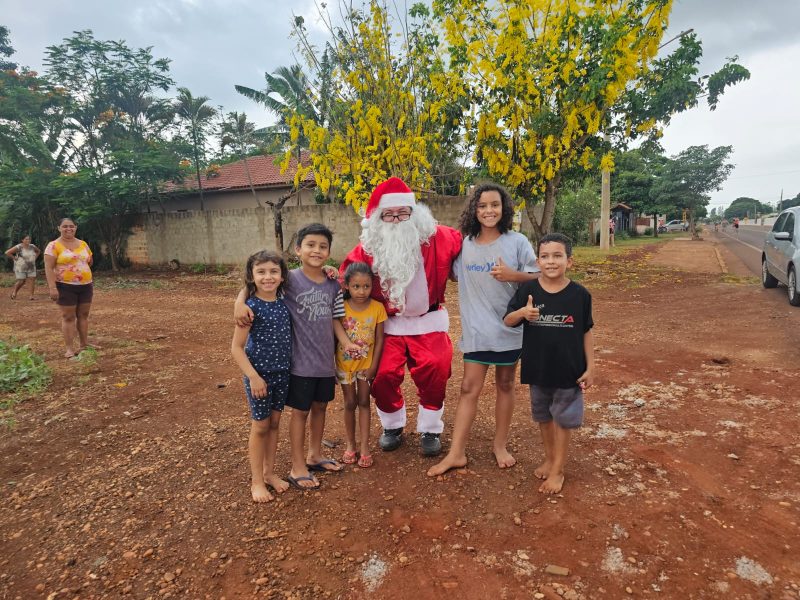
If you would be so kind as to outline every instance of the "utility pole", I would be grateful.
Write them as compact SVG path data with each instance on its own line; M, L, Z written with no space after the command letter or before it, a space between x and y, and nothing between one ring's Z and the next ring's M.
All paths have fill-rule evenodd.
M782 187L781 191L779 203L778 212L779 214L782 210L782 205L783 193L783 189Z

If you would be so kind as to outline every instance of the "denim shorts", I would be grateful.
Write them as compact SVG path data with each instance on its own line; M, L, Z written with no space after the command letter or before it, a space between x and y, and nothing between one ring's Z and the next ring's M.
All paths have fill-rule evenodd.
M262 376L267 385L267 393L265 397L257 398L252 395L251 391L249 378L245 376L243 377L246 395L250 409L251 417L252 420L259 421L269 418L273 410L282 412L288 396L289 384L289 375L288 371L273 372L262 374Z
M531 409L533 420L538 423L546 423L554 420L562 429L572 429L580 427L583 421L584 407L583 393L580 387L561 388L543 387L535 385L530 385Z

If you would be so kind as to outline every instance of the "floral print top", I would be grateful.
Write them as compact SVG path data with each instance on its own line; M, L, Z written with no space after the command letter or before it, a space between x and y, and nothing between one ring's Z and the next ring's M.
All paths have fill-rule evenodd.
M57 282L74 285L84 285L92 282L92 274L89 263L92 253L87 243L81 240L79 246L73 250L69 249L56 239L47 245L44 254L56 258L55 272Z
M360 347L360 352L355 356L345 353L341 346L337 345L336 364L338 370L347 373L353 373L369 369L372 363L372 356L374 347L377 324L383 322L387 319L387 314L383 304L371 298L370 304L362 311L356 311L350 305L349 301L345 301L345 318L341 322L346 333L351 341Z

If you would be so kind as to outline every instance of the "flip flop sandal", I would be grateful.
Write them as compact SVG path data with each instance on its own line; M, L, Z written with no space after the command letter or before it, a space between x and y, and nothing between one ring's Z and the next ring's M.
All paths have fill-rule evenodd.
M342 457L341 462L345 464L352 464L356 463L357 459L357 453L354 451L345 451Z
M308 476L292 477L291 475L287 475L287 480L290 485L302 491L315 490L319 488L321 484L312 476ZM316 481L317 485L313 486L304 486L298 483L302 481Z
M325 465L340 465L337 461L330 459L324 459L317 463L311 464L306 465L309 471L316 472L323 472L330 473L341 472L343 468L335 469L329 469L325 468Z
M373 457L370 455L362 455L359 459L357 463L359 467L364 468L368 468L373 466Z

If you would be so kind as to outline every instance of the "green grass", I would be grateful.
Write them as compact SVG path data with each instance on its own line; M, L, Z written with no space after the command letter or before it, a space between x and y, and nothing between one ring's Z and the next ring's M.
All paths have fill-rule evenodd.
M115 279L103 279L95 280L95 286L99 289L130 289L147 288L159 290L162 289L172 289L173 285L169 282L155 279L154 280L138 279L126 279L119 278Z
M16 404L44 390L49 385L52 376L50 368L46 364L43 358L31 350L28 345L18 345L11 341L0 340L0 394L4 395L0 401L0 423L10 427L14 424L13 409Z
M675 233L671 234L659 234L658 238L647 236L640 236L614 240L616 245L607 251L601 250L599 246L575 246L573 252L574 260L581 263L586 262L594 262L605 259L607 256L619 254L629 250L656 243L661 243L683 236L685 237L686 233L680 234Z

